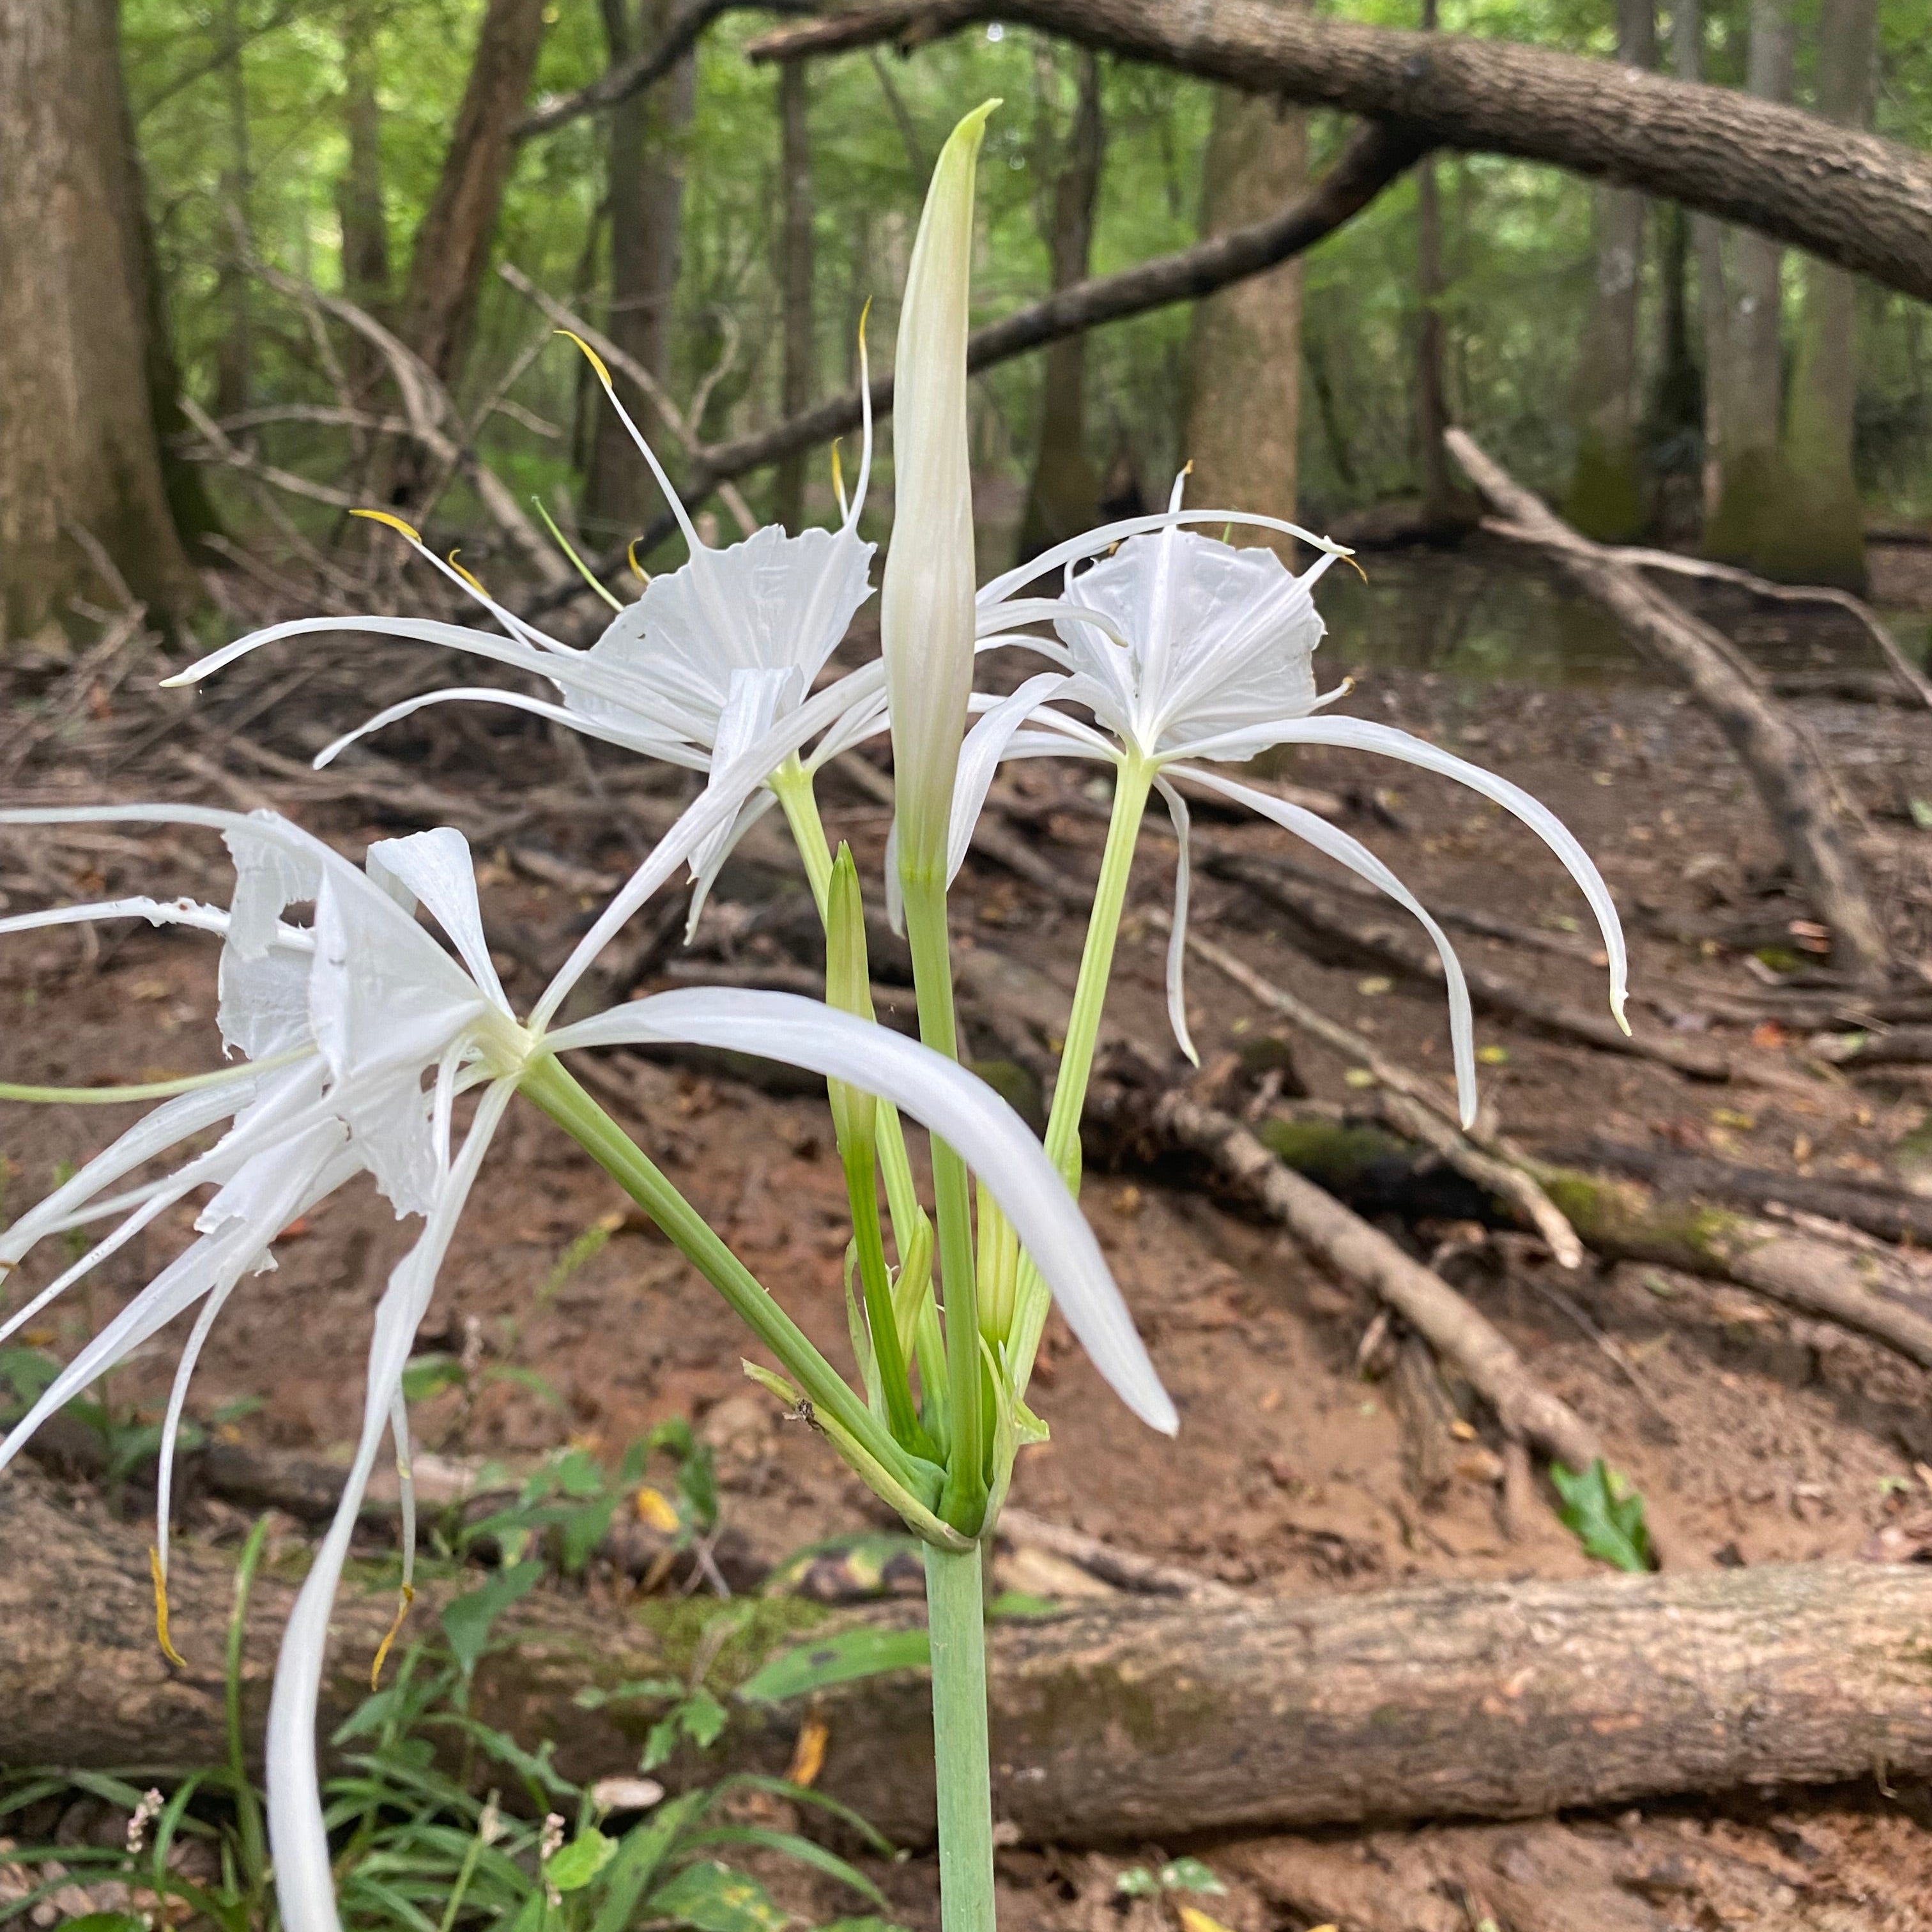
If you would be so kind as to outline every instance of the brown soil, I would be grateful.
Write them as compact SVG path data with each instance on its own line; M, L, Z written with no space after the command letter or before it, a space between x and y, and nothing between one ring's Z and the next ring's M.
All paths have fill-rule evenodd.
M1036 1514L1242 1586L1279 1593L1360 1589L1424 1576L1580 1574L1589 1562L1550 1513L1504 1533L1498 1450L1478 1411L1447 1491L1424 1508L1406 1488L1394 1384L1362 1378L1356 1354L1373 1310L1263 1226L1176 1179L1093 1174L1083 1198L1184 1418L1172 1444L1140 1430L1110 1396L1056 1320L1035 1391L1054 1439L1022 1460L1014 1500ZM1690 1559L1733 1564L1847 1556L1932 1504L1928 1378L1870 1344L1707 1284L1635 1267L1561 1273L1508 1241L1454 1263L1456 1282L1601 1434L1640 1490L1669 1501ZM546 1297L539 1294L566 1245L620 1204L614 1186L533 1111L507 1122L444 1277L423 1342L538 1372L557 1398L498 1378L467 1411L454 1392L422 1405L418 1437L442 1453L530 1461L569 1438L610 1454L669 1414L697 1418L720 1448L728 1518L776 1552L875 1517L877 1506L824 1448L744 1384L742 1331L702 1282L652 1233L628 1226ZM1682 1804L1568 1825L1448 1828L1211 1850L1231 1894L1196 1901L1237 1932L1317 1923L1450 1927L1932 1926L1932 1849L1918 1798L1884 1787L1814 1798ZM1802 1037L1726 1020L1722 1002L1762 991L1742 954L1646 930L1646 920L1723 922L1779 908L1778 859L1743 778L1703 718L1675 697L1633 686L1561 693L1378 673L1349 702L1503 771L1555 806L1598 857L1632 925L1636 1024L1682 1027L1800 1069ZM1600 1133L1829 1177L1892 1174L1932 1098L1913 1071L1798 1091L1698 1086L1658 1068L1478 1021L1486 1089L1511 1131L1533 1144ZM821 1346L843 1359L844 1193L822 1105L635 1060L621 1066L640 1138ZM99 693L7 787L8 803L164 796L227 804L272 797L347 850L426 819L279 778L249 748L292 758L374 699L352 667L398 662L344 644L302 693L302 735L218 686L170 730L131 677ZM260 1444L337 1449L352 1431L372 1300L411 1233L371 1192L350 1191L289 1232L276 1270L245 1283L213 1333L194 1393L195 1413L259 1398L233 1427ZM0 944L6 1079L64 1084L162 1077L213 1064L214 947L139 926L28 934ZM1540 847L1473 795L1423 775L1346 755L1299 754L1273 772L1356 797L1348 823L1424 897L1568 931L1586 908ZM1932 965L1932 836L1914 826L1932 721L1909 711L1818 704L1805 713L1870 824L1863 840L1903 954ZM635 849L607 819L543 814L480 853L486 912L514 997L528 1000L596 903L584 890L531 877L529 854L608 872ZM1435 995L1378 972L1296 951L1238 888L1198 880L1195 917L1254 964L1423 1069L1447 1069L1446 1027ZM128 890L226 897L222 854L203 834L114 827L0 833L3 909ZM416 778L513 806L520 788L621 770L494 716L445 711L381 745ZM1006 1853L1007 1926L1153 1932L1161 1910L1117 1895L1113 1874L1127 1859ZM965 940L1010 950L1070 988L1080 928L1024 884L976 859L962 879L957 922ZM126 1122L119 1109L12 1110L3 1128L8 1202L18 1210ZM28 1338L65 1354L187 1235L187 1210L120 1257ZM1150 1053L1165 1059L1161 934L1130 921L1115 1009ZM1594 1006L1602 976L1590 964L1458 935L1472 957ZM1190 1006L1204 1059L1262 1024L1248 1001L1195 965ZM786 882L762 845L732 872L709 918L728 931ZM884 815L829 778L825 815L878 878ZM113 1378L114 1401L158 1414L175 1358L166 1335ZM1070 810L1051 820L1056 862L1090 872L1100 827ZM889 1875L897 1912L915 1925L932 1922L931 1868L917 1862ZM1340 1064L1303 1046L1295 1066L1314 1095L1347 1100ZM1172 847L1148 840L1136 903L1166 902ZM1280 851L1284 834L1216 821L1216 837ZM25 707L59 687L29 668L12 694ZM210 1508L202 1533L232 1533L232 1514ZM1021 785L1073 782L1028 766Z

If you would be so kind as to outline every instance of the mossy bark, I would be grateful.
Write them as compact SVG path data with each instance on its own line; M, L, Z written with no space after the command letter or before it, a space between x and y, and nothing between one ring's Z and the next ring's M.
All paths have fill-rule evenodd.
M1932 1576L1912 1567L1821 1564L1565 1581L1450 1582L1366 1593L1211 1604L1127 1600L993 1627L989 1648L994 1806L1022 1840L1076 1844L1173 1838L1195 1832L1443 1816L1514 1816L1676 1792L1932 1772L1932 1706L1925 1646ZM174 1629L188 1667L171 1670L154 1647L144 1532L73 1510L15 1474L0 1490L0 1755L12 1767L212 1764L225 1756L220 1660L232 1585L227 1559L185 1546L176 1561ZM476 1681L472 1713L531 1748L554 1739L559 1767L576 1779L634 1772L648 1706L580 1706L580 1689L691 1668L716 1603L654 1604L620 1610L540 1590L506 1613ZM852 1804L901 1844L930 1843L934 1820L928 1687L925 1672L908 1670L829 1688L815 1702L829 1740L818 1788ZM782 1772L805 1710L753 1706L728 1694L759 1660L816 1632L908 1615L906 1609L834 1618L783 1600L755 1604L712 1666L731 1721L716 1753L674 1766L674 1782L750 1768ZM343 1591L324 1684L321 1736L366 1692L368 1661L394 1604L389 1587ZM276 1648L295 1586L274 1573L257 1581L242 1658L244 1735L258 1742ZM443 1586L417 1606L411 1630L428 1628Z

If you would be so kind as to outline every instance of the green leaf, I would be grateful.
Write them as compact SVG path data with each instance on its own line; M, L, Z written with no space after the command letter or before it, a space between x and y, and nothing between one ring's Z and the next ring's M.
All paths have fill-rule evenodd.
M772 1660L740 1686L737 1696L752 1702L781 1702L831 1685L898 1670L929 1667L930 1649L928 1633L922 1628L896 1630L856 1629L794 1648Z
M1213 1895L1226 1895L1227 1888L1204 1862L1196 1857L1184 1856L1163 1864L1157 1876L1162 1888Z
M580 1890L591 1884L616 1855L620 1842L592 1827L587 1827L544 1863L542 1873L546 1883L562 1894Z
M582 1571L608 1530L616 1504L616 1497L606 1496L596 1502L568 1514L562 1521L560 1562L565 1573L574 1576Z
M640 1760L640 1769L646 1773L654 1771L664 1764L676 1750L679 1732L678 1716L675 1714L655 1722L649 1730Z
M485 1650L491 1628L500 1616L530 1592L544 1573L542 1563L530 1560L500 1570L489 1582L448 1604L442 1612L441 1621L447 1640L466 1679L472 1676Z
M1922 831L1932 831L1932 800L1914 796L1908 800L1908 808L1912 824Z
M1626 1571L1643 1572L1652 1568L1652 1555L1642 1497L1599 1458L1580 1474L1554 1461L1550 1466L1551 1480L1562 1500L1558 1519L1577 1537L1586 1553Z
M723 1731L728 1718L725 1708L710 1692L700 1687L686 1700L679 1714L683 1730L700 1749L710 1748Z
M847 1861L826 1848L797 1834L748 1826L726 1826L694 1834L686 1842L692 1849L702 1846L744 1845L776 1852L817 1870L850 1887L875 1904L883 1906L888 1902L874 1883Z
M458 1358L447 1353L427 1353L412 1358L404 1369L402 1381L403 1395L410 1403L420 1402L451 1387L462 1385L468 1377Z
M136 1915L118 1912L104 1911L89 1913L62 1921L67 1932L147 1932L147 1922Z
M1159 1882L1152 1871L1144 1866L1136 1866L1124 1870L1116 1877L1116 1892L1129 1898L1153 1897L1157 1894L1160 1888Z
M1034 1619L1057 1616L1066 1606L1055 1600L1024 1592L1007 1591L1000 1592L986 1604L985 1614L988 1619L1013 1618Z
M625 1681L607 1689L593 1686L584 1687L574 1693L572 1701L579 1708L596 1709L612 1702L642 1700L656 1701L682 1696L686 1687L677 1678L665 1677Z
M646 1909L652 1913L697 1928L697 1932L782 1932L788 1917L755 1880L715 1861L701 1861L686 1867L651 1895Z

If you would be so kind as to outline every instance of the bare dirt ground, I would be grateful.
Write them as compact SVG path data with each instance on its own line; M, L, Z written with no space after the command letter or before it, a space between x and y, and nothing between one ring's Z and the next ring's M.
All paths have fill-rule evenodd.
M1348 1592L1426 1576L1580 1574L1591 1564L1547 1510L1504 1527L1498 1442L1472 1408L1446 1490L1420 1502L1406 1483L1398 1401L1357 1361L1374 1309L1266 1226L1179 1175L1092 1172L1082 1198L1184 1418L1174 1443L1140 1430L1107 1393L1055 1318L1035 1392L1054 1440L1022 1460L1013 1500L1038 1515L1258 1592ZM431 712L316 780L297 761L395 688L422 688L446 668L407 650L313 639L234 683L166 707L146 694L152 663L16 666L7 715L54 724L0 783L8 803L154 797L284 807L346 850L452 815L476 838L487 914L513 998L528 1000L679 793L506 712ZM1855 1556L1932 1508L1929 1378L1873 1344L1694 1279L1635 1266L1563 1271L1514 1240L1473 1245L1453 1276L1690 1536L1689 1561L1733 1564ZM444 1455L531 1462L568 1439L610 1455L668 1415L692 1417L718 1448L728 1519L772 1555L874 1518L872 1498L742 1378L742 1333L707 1288L654 1232L631 1222L545 1296L560 1253L622 1204L614 1186L534 1111L512 1112L472 1203L422 1344L536 1373L556 1396L508 1377L420 1406L418 1438ZM1666 1805L1558 1824L1446 1828L1207 1847L1231 1894L1200 1901L1235 1932L1334 1923L1428 1929L1792 1926L1847 1931L1932 1925L1932 1845L1925 1794L1888 1786ZM1626 683L1580 691L1461 683L1408 670L1368 675L1348 703L1498 769L1552 804L1598 856L1631 926L1635 1024L1725 1044L1750 1064L1804 1072L1802 1031L1726 1016L1765 976L1748 952L1696 934L1778 909L1778 856L1742 776L1708 723L1676 696ZM1919 1074L1716 1087L1478 1017L1486 1090L1510 1130L1534 1147L1598 1135L1819 1176L1910 1178L1932 1093ZM844 1358L844 1195L822 1102L636 1058L613 1066L604 1096L822 1346ZM338 1452L352 1431L372 1302L410 1233L372 1193L349 1192L289 1232L277 1270L246 1282L212 1334L191 1399L196 1414L259 1399L230 1428L259 1444ZM213 945L138 926L33 934L0 942L0 1076L64 1084L161 1078L214 1064ZM1346 822L1430 902L1481 907L1531 928L1588 934L1583 903L1537 842L1472 794L1408 769L1306 752L1268 770L1350 799ZM1932 968L1932 833L1913 822L1912 800L1932 793L1932 718L1895 707L1814 703L1803 710L1865 823L1859 835L1902 954ZM1195 920L1254 965L1420 1069L1447 1072L1447 1025L1432 990L1291 944L1282 921L1235 886L1197 879ZM115 826L0 832L0 910L130 890L226 898L224 856L208 834ZM1116 1892L1121 1855L1004 1852L1009 1927L1151 1932L1168 1909ZM976 857L955 902L964 940L1012 953L1070 990L1081 926L1025 883ZM121 1109L54 1108L0 1120L8 1209L17 1212L126 1122ZM760 921L796 884L777 840L751 844L706 916L734 972L787 958ZM64 1356L186 1238L189 1210L122 1255L28 1339ZM1165 1063L1162 932L1130 918L1114 1008L1132 1037ZM1600 968L1459 934L1467 957L1597 1009ZM1197 964L1190 1004L1203 1058L1252 1042L1267 1016ZM832 774L820 786L828 824L878 878L886 814ZM1029 836L1064 870L1090 875L1102 827L1071 796ZM113 1379L114 1401L158 1415L175 1358L167 1335ZM933 1922L932 1868L916 1861L884 1879L908 1924ZM1348 1100L1342 1063L1300 1042L1294 1071L1316 1099ZM1173 847L1150 834L1135 881L1137 908L1168 902ZM1206 825L1224 844L1280 854L1286 835L1228 820ZM189 1533L232 1535L236 1512L194 1504ZM1080 770L1026 769L1018 791L1085 782ZM1421 1221L1400 1230L1424 1254L1449 1232ZM1346 643L1329 645L1328 677L1350 667Z

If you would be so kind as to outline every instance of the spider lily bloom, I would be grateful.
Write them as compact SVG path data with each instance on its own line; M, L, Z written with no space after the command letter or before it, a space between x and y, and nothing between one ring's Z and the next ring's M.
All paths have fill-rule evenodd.
M432 566L494 616L507 636L427 620L358 616L305 619L270 626L214 652L166 682L196 682L256 648L282 638L329 631L364 631L440 644L526 671L551 686L554 699L485 686L434 689L388 707L323 749L314 762L322 766L356 740L433 705L457 700L498 704L534 713L636 752L718 777L734 755L789 722L800 728L768 770L733 784L734 815L688 855L696 885L690 917L694 926L716 873L743 834L784 790L886 724L883 670L876 663L850 674L808 706L808 695L871 590L868 576L874 548L857 534L869 478L873 433L862 337L860 344L864 424L860 475L838 527L788 532L775 524L722 550L704 544L657 458L615 392L602 358L578 342L665 496L688 548L685 564L649 580L638 600L626 606L595 585L617 612L594 644L582 650L566 645L502 607L461 566L437 557L408 524L382 512L359 512L394 529ZM822 732L801 764L794 754Z
M242 1065L163 1087L181 1089L28 1213L0 1241L0 1264L15 1264L45 1236L120 1214L118 1225L0 1327L10 1333L198 1187L216 1190L195 1218L198 1238L80 1351L0 1447L2 1467L46 1417L181 1313L200 1305L171 1390L160 1450L156 1568L162 1631L172 1455L190 1378L214 1319L243 1276L272 1267L278 1233L359 1171L368 1170L399 1213L453 1216L501 1105L486 1101L460 1162L450 1159L451 1106L458 1088L493 1077L506 1094L527 1049L483 946L466 848L459 833L444 830L372 846L364 872L282 818L184 807L126 807L0 813L7 823L112 820L207 825L222 831L237 867L230 908L134 898L0 920L0 933L84 919L136 916L220 934L219 1027L225 1048L245 1056ZM114 1195L115 1184L183 1141L226 1120L232 1124L214 1146L164 1177ZM454 962L412 916L418 898L437 916L464 963ZM283 914L299 901L314 902L313 926L292 926Z
M1221 512L1181 512L1178 478L1168 516L1138 519L1117 549L1076 576L1072 565L1114 541L1103 529L989 585L982 594L982 626L993 628L1023 576L1064 562L1067 578L1054 621L1058 641L1034 639L1034 647L1064 668L1029 679L1008 698L975 699L982 715L966 743L954 805L948 862L957 869L998 764L1004 758L1058 755L1100 758L1118 768L1116 824L1126 814L1128 848L1149 787L1160 792L1180 844L1175 910L1167 966L1170 1016L1177 1037L1191 1058L1182 980L1190 871L1188 813L1170 778L1183 776L1280 824L1392 897L1424 925L1444 966L1459 1096L1466 1124L1474 1118L1475 1069L1470 1004L1460 963L1444 932L1394 873L1367 847L1312 812L1190 761L1244 762L1277 744L1328 744L1378 752L1458 780L1513 813L1550 846L1584 892L1605 939L1612 1012L1623 1024L1627 960L1618 917L1604 880L1576 839L1547 808L1512 783L1388 724L1315 714L1348 687L1317 696L1311 660L1324 630L1310 595L1336 548L1298 578L1269 549L1236 548L1179 526L1184 520L1228 521ZM1094 725L1054 707L1067 703L1084 708ZM1232 520L1294 531L1270 518Z

